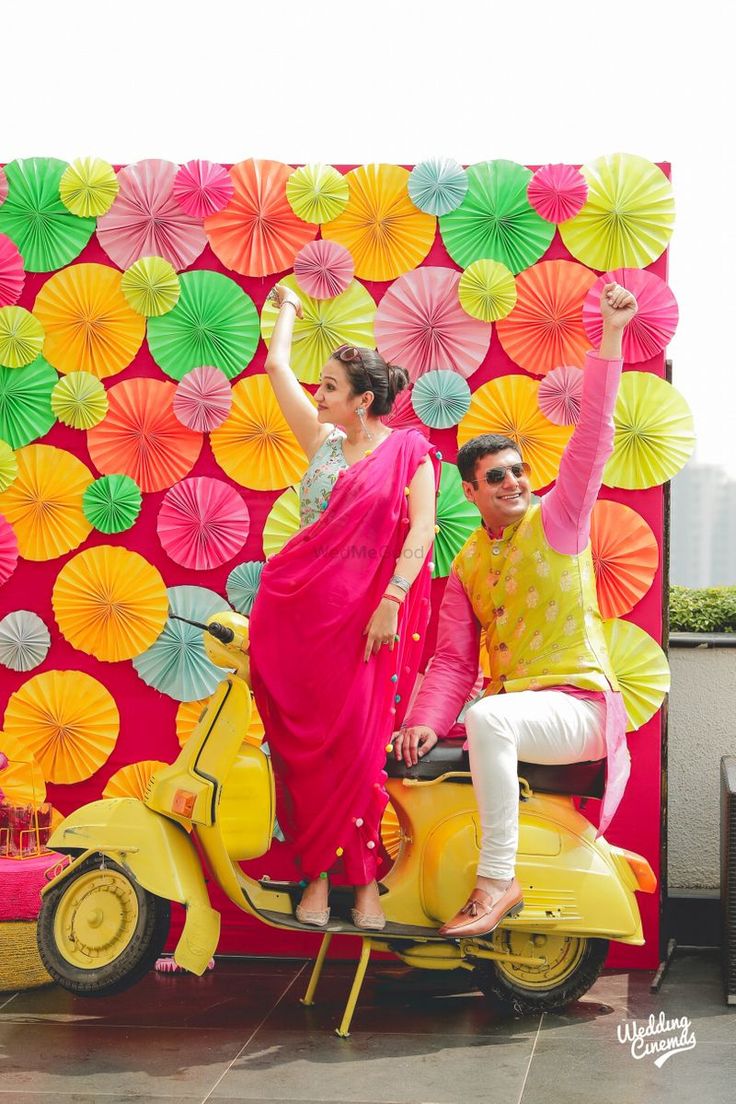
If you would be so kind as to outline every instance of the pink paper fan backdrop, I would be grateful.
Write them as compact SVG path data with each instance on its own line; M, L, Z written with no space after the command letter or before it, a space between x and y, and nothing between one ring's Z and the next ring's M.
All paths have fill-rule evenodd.
M4 202L8 195L9 187L6 174L3 168L0 166L0 206Z
M15 532L10 524L4 517L0 515L0 586L12 575L18 560L18 545Z
M190 216L199 219L218 212L226 206L234 192L234 186L228 172L222 165L206 160L194 160L190 161L181 167L174 178L173 193L181 208Z
M677 326L679 313L674 293L660 277L649 271L630 268L623 268L603 274L591 287L583 303L583 322L586 333L595 347L599 345L602 333L602 318L599 305L602 289L607 283L616 282L631 291L637 299L638 309L637 314L624 330L622 344L623 358L626 363L639 363L653 358L664 349L674 334Z
M186 479L168 491L162 502L157 519L157 530L162 546L172 560L188 569L206 570L219 566L233 557L243 546L248 536L250 524L249 511L244 501L234 488L220 480L209 477L195 477Z
M5 235L0 234L0 307L16 304L23 289L25 278L23 260L14 242Z
M538 169L529 182L527 193L530 203L540 216L548 221L558 224L575 216L583 207L587 198L588 190L587 182L581 173L572 166L564 164L548 164Z
M310 296L319 300L331 298L345 291L354 277L355 270L353 258L347 249L335 242L323 239L307 243L297 254L294 261L294 273L300 287Z
M173 185L178 166L165 160L147 159L125 167L118 172L119 192L109 211L98 219L97 235L103 249L118 267L126 269L143 256L160 256L167 260L178 272L190 266L202 252L207 242L202 222L183 211L173 194Z
M187 373L177 386L173 401L174 414L183 425L200 432L208 432L216 428L224 422L230 411L232 403L232 392L228 379L221 370L213 366L204 366L195 368Z
M411 400L412 389L410 388L399 393L389 414L381 418L382 422L393 429L401 429L412 428L416 429L429 439L430 435L430 430L417 415Z
M538 405L543 414L552 422L558 425L566 425L577 424L581 406L584 371L574 366L562 366L552 370L540 383L538 394Z
M413 381L430 370L454 370L467 379L479 366L488 352L491 335L491 324L473 318L464 311L458 299L458 289L461 273L450 269L429 266L417 269L399 278L388 288L379 305L375 321L375 335L379 351L384 358L406 367Z

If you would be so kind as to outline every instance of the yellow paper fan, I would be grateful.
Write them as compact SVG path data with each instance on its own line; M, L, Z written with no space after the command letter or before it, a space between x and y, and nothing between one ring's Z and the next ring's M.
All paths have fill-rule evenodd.
M40 766L34 756L13 737L5 732L0 732L0 752L4 753L8 760L8 766L0 772L0 789L8 803L21 805L32 804L38 806L46 800L46 786ZM0 837L0 848L4 842Z
M134 658L147 650L164 630L168 613L168 598L165 584L158 570L139 554L122 547L102 545L81 552L67 562L57 576L52 595L54 613L61 632L73 646L101 660L112 662Z
M344 292L330 299L313 299L302 290L293 274L278 281L297 293L302 303L304 317L295 321L291 354L291 366L298 379L305 383L318 383L322 370L333 351L342 344L371 348L375 347L374 324L377 308L372 296L358 281L353 280ZM269 346L278 314L276 307L268 299L263 308L261 319L261 331L265 344Z
M180 703L176 715L176 732L178 741L181 747L187 742L210 699L203 699L196 701ZM243 741L254 746L260 746L264 736L264 727L256 706L255 700L251 693L251 719Z
M227 418L210 436L213 453L220 467L238 484L254 490L275 490L288 486L301 478L308 465L308 460L291 431L279 407L269 380L265 373L241 379L233 386L231 411Z
M106 761L115 745L119 729L119 714L114 699L104 686L91 676L76 670L53 670L31 677L9 699L5 715L5 731L38 759L47 781L66 784L81 781L91 776Z
M629 489L642 489L662 484L681 470L692 454L695 442L693 419L686 400L670 383L649 373L631 371L623 374L614 411L614 450L604 470L603 481L608 486Z
M559 426L549 421L539 410L537 397L539 386L537 381L518 375L507 375L484 384L473 393L469 410L458 425L458 446L462 445L471 439L482 434L502 434L515 441L523 458L531 467L531 486L535 490L546 486L556 478L562 453L573 431L574 426Z
M517 298L516 282L512 273L506 266L497 261L481 259L471 263L460 278L458 289L459 300L466 313L487 322L496 321L508 315L515 305Z
M347 179L333 166L314 162L297 169L289 176L286 185L286 193L288 201L296 215L308 223L324 223L334 219L345 209L349 198L349 187Z
M430 251L435 238L436 218L415 207L408 193L409 171L399 166L383 164L371 164L353 169L345 176L349 186L349 201L344 211L334 220L322 226L322 237L337 242L348 250L354 259L356 276L367 280L384 281L392 280L418 267Z
M4 440L0 440L0 493L7 489L15 480L17 473L17 462L15 453L8 443Z
M144 760L125 766L111 775L102 793L103 798L109 798L132 797L141 799L145 796L148 785L154 774L170 764L157 760Z
M108 408L107 394L101 381L89 372L76 371L62 377L53 389L51 396L51 409L55 416L66 425L78 429L88 429L96 425L104 418Z
M17 537L20 556L30 560L47 560L60 556L78 546L91 532L92 526L85 516L82 507L83 493L93 481L93 476L82 462L70 453L51 446L33 444L16 452L18 470L15 480L0 496L0 512L12 525Z
M290 487L275 501L267 517L262 534L263 552L266 559L278 553L288 541L300 528L300 501L298 488Z
M648 633L638 626L621 619L614 618L603 622L604 633L611 663L620 687L628 720L627 732L641 728L659 709L670 686L670 673L668 663L663 651Z
M59 195L62 202L72 214L82 217L98 216L107 212L118 194L119 183L113 167L107 162L98 158L87 157L78 159L68 166L61 177L59 185Z
M149 317L164 315L175 306L179 299L181 287L178 275L172 265L163 258L156 256L139 258L124 274L121 283L121 288L129 304L136 313Z
M386 805L380 825L380 830L381 840L386 851L391 859L396 859L399 852L402 838L402 834L397 814L392 804L390 802Z
M21 367L34 361L42 352L44 341L44 329L38 318L22 307L13 305L0 308L0 365L11 368Z

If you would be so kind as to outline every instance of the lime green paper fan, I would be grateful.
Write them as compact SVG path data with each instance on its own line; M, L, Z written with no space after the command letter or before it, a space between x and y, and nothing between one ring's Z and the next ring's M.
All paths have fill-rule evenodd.
M653 638L639 626L619 618L613 618L603 621L603 629L610 661L621 691L628 721L627 731L638 730L653 716L660 707L670 687L670 670L665 654Z
M169 312L179 300L181 288L179 278L173 266L163 258L156 256L139 258L124 274L121 283L121 288L131 308L140 314L148 317L160 316Z
M462 488L460 475L456 465L443 462L441 466L440 492L437 502L437 512L436 521L438 528L435 538L433 558L434 562L433 578L447 577L450 572L452 561L469 536L481 523L480 514L476 507L465 498Z
M55 416L51 408L51 396L58 379L57 373L41 356L26 367L15 369L0 367L0 438L14 449L18 449L45 435L55 423Z
M29 364L39 356L43 348L44 340L44 330L39 321L27 310L18 306L13 305L0 308L0 365L11 368L16 368Z
M300 528L300 486L287 488L275 501L265 521L262 536L263 551L266 560L280 551L288 541Z
M108 400L105 388L101 381L91 373L84 371L74 371L59 379L54 388L51 397L51 408L53 413L63 424L76 429L89 429L96 425L104 418L108 408Z
M137 519L141 509L142 497L140 489L133 479L124 474L114 474L96 479L84 493L82 503L83 512L88 521L98 530L107 534L117 533L130 529Z
M695 438L692 414L684 397L667 381L646 372L627 371L622 376L614 412L614 442L613 451L604 470L603 481L607 486L628 489L643 489L659 485L670 479L685 466L694 451Z
M78 217L66 208L60 197L61 179L68 167L67 163L53 158L31 158L11 162L5 168L9 189L8 197L0 208L0 232L13 240L21 253L26 271L33 272L48 272L65 266L77 257L87 244L95 228L95 219Z
M15 453L9 444L4 440L0 440L0 493L7 489L15 480L17 473L17 461Z
M59 192L62 202L71 213L80 217L93 217L102 215L109 210L119 191L119 183L113 167L103 159L87 157L78 159L66 168L60 180Z
M297 169L289 176L286 185L286 197L295 214L305 222L321 224L334 220L346 207L349 197L349 187L347 179L333 166L314 162Z
M461 276L458 287L459 302L467 314L486 322L497 321L510 313L517 301L517 290L514 276L507 267L499 262L490 260L479 260L472 263Z
M517 274L541 258L554 238L555 226L540 217L528 201L527 188L532 175L530 170L514 162L494 159L468 167L468 191L460 207L439 218L440 230L446 249L454 261L463 268L482 258L498 261Z
M471 392L466 380L457 373L450 370L437 370L426 373L418 379L412 390L411 396L412 404L417 415L425 425L438 429L445 429L458 424L469 408L471 400Z

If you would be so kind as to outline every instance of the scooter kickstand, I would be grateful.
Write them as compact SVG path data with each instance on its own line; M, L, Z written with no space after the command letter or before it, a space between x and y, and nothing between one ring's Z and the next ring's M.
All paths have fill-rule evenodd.
M318 954L315 960L307 990L303 998L300 998L300 1003L306 1006L312 1006L314 1003L314 997L332 937L332 932L326 932L323 937Z
M365 975L372 949L372 941L368 938L363 938L361 952L351 989L340 1026L336 1030L336 1036L343 1038L349 1038L349 1029Z

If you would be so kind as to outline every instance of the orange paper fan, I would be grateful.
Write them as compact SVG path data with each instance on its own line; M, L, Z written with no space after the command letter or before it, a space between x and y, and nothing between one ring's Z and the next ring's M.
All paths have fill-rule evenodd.
M157 771L168 766L165 762L157 760L145 760L128 765L120 769L110 776L102 794L103 798L133 797L143 800L150 780Z
M17 538L19 553L23 558L36 561L53 559L75 548L86 539L93 527L83 513L83 494L94 478L81 460L66 451L51 446L33 444L19 450L16 454L18 471L15 480L0 496L0 512L12 526Z
M629 612L650 588L659 562L659 554L656 539L649 525L636 511L625 505L608 501L598 501L593 509L590 536L600 613L604 619L619 617Z
M176 733L179 744L183 747L193 732L210 699L203 699L189 702L181 702L176 712ZM251 719L244 738L244 742L259 747L263 740L265 731L255 701L251 693Z
M6 732L0 732L0 752L7 756L8 764L0 773L0 790L10 804L21 805L31 804L35 806L42 804L46 798L46 786L40 766L34 756L13 737ZM4 843L0 837L0 847Z

